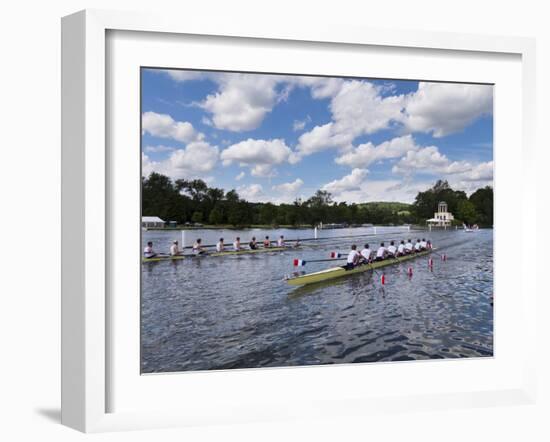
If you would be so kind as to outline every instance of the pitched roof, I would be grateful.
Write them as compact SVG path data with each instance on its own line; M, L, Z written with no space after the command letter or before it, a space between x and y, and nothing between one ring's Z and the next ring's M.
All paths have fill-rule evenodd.
M142 222L146 222L153 223L153 222L158 223L165 223L165 221L164 221L158 217L154 216L142 216Z

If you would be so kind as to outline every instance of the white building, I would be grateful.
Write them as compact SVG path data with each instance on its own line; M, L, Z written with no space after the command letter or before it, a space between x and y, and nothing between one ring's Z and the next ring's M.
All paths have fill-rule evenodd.
M437 212L434 213L434 217L426 221L430 227L434 226L439 227L444 227L451 226L453 219L454 221L454 216L448 211L448 207L446 202L442 201L438 203L438 207Z
M142 227L145 228L155 227L156 228L165 226L165 221L164 221L158 217L154 216L142 216Z

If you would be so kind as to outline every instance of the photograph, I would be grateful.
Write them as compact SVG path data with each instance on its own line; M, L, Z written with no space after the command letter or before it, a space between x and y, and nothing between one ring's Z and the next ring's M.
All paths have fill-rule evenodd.
M291 73L220 71L141 66L140 71L140 116L141 194L140 244L136 244L136 259L140 259L140 365L141 375L214 370L275 368L350 364L494 357L493 221L494 127L493 120L494 84L365 77L341 77Z

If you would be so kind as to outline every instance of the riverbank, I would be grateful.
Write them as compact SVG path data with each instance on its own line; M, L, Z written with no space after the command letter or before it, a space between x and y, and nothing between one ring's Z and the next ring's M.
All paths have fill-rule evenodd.
M174 227L145 227L142 229L149 231L179 231L214 230L249 230L253 229L270 230L278 230L282 229L291 230L312 230L315 228L310 225L280 225L258 224L252 224L248 226L238 226L222 224L220 225L203 225L197 226L181 225ZM338 230L363 227L367 226L349 225L351 226L339 227L329 227L319 228L319 230ZM410 225L411 229L426 229L426 227L413 225ZM371 225L367 227L386 227L382 225ZM395 225L395 227L405 227L408 225Z

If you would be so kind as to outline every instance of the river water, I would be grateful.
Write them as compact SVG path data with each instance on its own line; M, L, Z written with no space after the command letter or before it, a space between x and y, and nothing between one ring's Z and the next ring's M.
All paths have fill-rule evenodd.
M141 365L142 373L368 362L493 356L493 230L486 230L470 233L454 230L410 233L378 228L375 236L372 228L325 230L319 232L319 237L353 236L364 235L359 238L328 239L303 243L300 250L250 255L196 258L177 261L142 264L141 329ZM314 286L298 288L290 286L282 279L296 270L291 263L294 258L311 259L327 258L332 251L346 252L352 243L378 245L380 241L399 240L409 238L425 237L431 239L438 251L447 255L446 262L433 253L433 269L428 268L428 257L423 257L398 265L385 268L386 283L382 287L379 275L368 272ZM282 234L287 238L312 238L312 231L283 230L213 231L186 232L186 242L202 236L204 244L211 244L222 235L230 243L237 234L247 241L253 234L259 239L268 234L273 240ZM143 243L152 240L157 251L166 251L174 239L182 240L180 231L145 231L142 236ZM334 266L333 262L309 263L298 270L310 272ZM412 279L407 276L408 266L413 268Z

